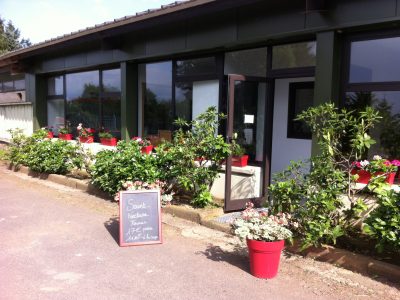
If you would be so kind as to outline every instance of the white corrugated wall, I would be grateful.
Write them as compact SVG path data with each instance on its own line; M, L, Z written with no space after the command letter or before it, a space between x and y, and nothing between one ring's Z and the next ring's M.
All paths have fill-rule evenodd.
M23 104L0 104L0 139L7 140L11 138L10 133L6 130L18 128L23 129L25 134L32 134L33 130L33 118L32 103L25 103Z

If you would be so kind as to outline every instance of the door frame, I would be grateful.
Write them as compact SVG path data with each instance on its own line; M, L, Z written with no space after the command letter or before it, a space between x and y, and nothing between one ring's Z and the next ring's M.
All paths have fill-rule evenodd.
M235 87L235 82L239 81L262 82L266 84L265 107L264 115L265 115L263 127L264 128L263 159L260 166L262 168L261 175L261 192L260 197L247 198L231 200L231 187L232 165L232 157L231 155L226 159L225 174L225 193L224 210L225 212L243 210L246 202L252 202L258 206L262 205L266 200L265 193L266 184L269 182L270 152L272 152L267 150L270 144L269 140L272 140L272 136L268 135L267 125L270 121L270 117L268 113L270 105L270 94L271 82L268 78L247 76L236 74L230 74L226 76L228 80L227 114L226 131L226 142L231 143L233 139L234 111Z

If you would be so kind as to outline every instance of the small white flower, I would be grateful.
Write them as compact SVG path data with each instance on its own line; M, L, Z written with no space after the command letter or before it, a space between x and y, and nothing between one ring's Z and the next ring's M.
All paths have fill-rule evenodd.
M360 165L363 167L367 167L365 166L369 165L369 161L367 160L362 160L364 161L360 161Z
M373 158L375 160L381 160L382 158L382 157L378 155L374 155Z

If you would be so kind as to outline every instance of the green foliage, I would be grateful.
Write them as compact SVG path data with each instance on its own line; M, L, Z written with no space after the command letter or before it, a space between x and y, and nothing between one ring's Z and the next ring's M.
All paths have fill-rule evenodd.
M90 174L92 178L92 183L104 191L112 195L121 190L124 182L140 180L146 182L154 182L159 179L163 180L165 177L157 161L157 156L141 154L141 147L137 142L133 141L128 142L122 141L117 144L116 150L107 150L97 153L95 162L90 169Z
M35 144L35 147L31 148L27 156L28 160L26 164L31 170L44 173L65 174L72 170L75 166L79 168L83 165L82 157L78 155L77 149L78 147L66 141L62 140L50 141L52 140L45 139Z
M209 107L207 111L199 115L196 119L189 123L181 119L176 120L176 124L179 128L174 136L173 142L168 145L169 159L174 163L170 165L170 169L165 170L169 175L170 178L175 178L179 187L191 194L193 198L192 202L193 206L202 207L212 203L212 198L210 190L214 181L218 175L218 171L221 169L223 162L231 152L230 146L221 135L216 134L219 123L219 119L226 117L222 114L218 114L215 107Z
M353 162L361 158L365 152L375 141L368 135L368 131L372 128L379 118L378 113L369 107L357 114L344 109L339 110L332 104L326 104L311 108L299 115L298 119L304 121L311 129L317 140L320 150L320 155L311 158L308 165L300 162L292 163L286 171L277 175L274 183L269 188L271 208L275 213L279 211L292 213L299 223L297 233L302 239L303 248L313 245L317 246L322 243L335 243L337 238L345 233L351 221L366 209L366 204L359 198L355 196L357 192L354 188L355 177L351 174L353 167ZM351 206L345 210L342 197L347 197ZM384 185L383 181L373 183L378 189Z
M19 29L16 28L11 21L6 22L5 20L0 17L0 54L3 54L7 52L27 47L31 45L31 42L27 39L21 39L20 41L20 33Z
M81 168L84 164L83 157L79 153L79 148L65 141L60 140L52 141L46 138L47 136L47 131L43 129L38 130L31 136L24 135L21 129L9 130L12 137L10 146L9 147L8 158L13 164L17 166L21 164L28 167L34 171L47 173L64 174L68 172L74 167Z
M366 221L366 224L363 229L366 233L374 237L377 241L376 247L380 252L388 246L400 252L400 194L392 190L388 190L380 193L378 196L378 207L374 210Z

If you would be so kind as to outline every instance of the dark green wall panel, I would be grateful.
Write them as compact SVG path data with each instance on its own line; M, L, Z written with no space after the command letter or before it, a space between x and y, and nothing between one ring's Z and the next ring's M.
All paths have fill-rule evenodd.
M186 46L185 24L181 24L178 26L174 26L169 28L165 28L160 32L150 31L146 33L146 55L163 55L180 51L185 50Z
M65 67L68 68L76 68L87 65L86 54L87 53L81 53L83 54L79 54L68 56L65 59Z
M186 45L188 49L194 49L218 46L236 41L237 34L236 25L236 11L230 11L217 15L211 15L206 18L202 18L191 20L187 22L187 41Z
M113 51L111 50L98 50L100 51L95 51L87 53L87 56L86 61L87 65L104 64L104 62L112 61L113 59Z

